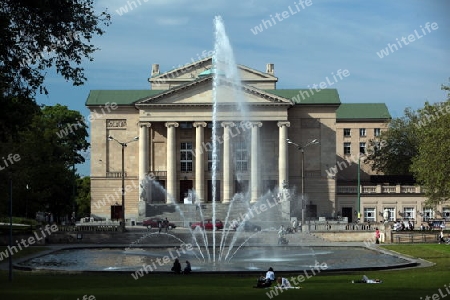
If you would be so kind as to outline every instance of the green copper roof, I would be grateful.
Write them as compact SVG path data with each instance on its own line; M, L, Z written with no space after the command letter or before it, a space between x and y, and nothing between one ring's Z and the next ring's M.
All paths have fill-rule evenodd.
M383 103L347 103L345 104L341 104L339 108L336 111L336 120L351 119L391 119L391 116L386 105Z
M306 89L279 89L273 90L265 90L265 92L269 93L291 100L295 104L341 104L340 100L339 95L336 89L323 89L317 92L313 89L312 90Z
M204 71L197 75L199 76L197 77L206 76L213 74L213 71L210 69L208 69Z
M107 102L111 103L113 102L119 105L131 105L138 100L148 97L153 96L164 91L162 90L91 90L88 97L86 101L86 106L97 106L106 104Z

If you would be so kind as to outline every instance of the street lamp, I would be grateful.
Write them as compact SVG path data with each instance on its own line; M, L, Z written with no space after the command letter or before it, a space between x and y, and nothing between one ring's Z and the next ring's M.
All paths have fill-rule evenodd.
M9 230L10 228L9 237L9 248L10 250L13 246L13 229L12 225L13 211L13 182L12 173L10 173L10 204L10 212L9 210L10 223ZM13 277L13 273L12 272L13 268L12 263L12 251L10 256L9 254L9 281L12 281Z
M127 142L121 142L116 139L110 135L108 137L108 141L112 141L113 140L120 144L122 148L122 175L121 173L122 181L122 222L121 226L123 231L125 230L125 186L124 179L125 175L124 160L124 150L126 146L127 148L128 143L130 143L138 140L139 138L140 137L135 137L131 140Z
M358 164L357 181L357 194L358 210L357 219L359 224L361 217L361 198L360 191L361 187L360 172L361 165L360 164L361 158L359 154L358 160Z
M303 146L300 145L291 141L290 139L286 139L287 143L296 146L299 151L300 149L301 155L301 185L302 205L302 212L301 216L302 230L302 232L304 227L305 221L305 216L304 210L305 212L304 192L304 149L311 145L315 144L319 144L319 140L315 139L307 143Z

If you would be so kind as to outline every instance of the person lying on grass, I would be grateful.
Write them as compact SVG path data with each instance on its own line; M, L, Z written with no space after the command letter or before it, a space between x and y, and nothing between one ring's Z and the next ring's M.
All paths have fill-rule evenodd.
M302 287L296 287L292 286L288 279L283 277L278 277L277 279L277 283L278 285L273 288L291 289L299 289Z
M352 283L381 283L383 282L379 279L370 279L365 275L362 276L364 277L360 280L353 280Z

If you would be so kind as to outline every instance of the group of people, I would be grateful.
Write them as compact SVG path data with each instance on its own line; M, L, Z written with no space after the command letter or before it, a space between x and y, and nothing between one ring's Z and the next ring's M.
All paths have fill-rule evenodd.
M253 287L255 288L261 288L270 287L275 280L275 275L274 271L272 267L270 267L266 273L265 275L261 275L257 280L257 282L256 286Z
M414 224L410 221L409 221L405 224L406 221L396 221L393 225L393 230L397 231L410 230L414 230Z
M185 261L186 265L184 269L182 271L182 267L180 262L178 258L176 258L171 269L175 274L190 274L192 271L190 262L187 260Z
M441 222L442 221L431 221L431 220L427 222L429 223L422 223L420 227L421 230L428 230L432 231L434 229L438 229L445 230L446 228L446 226L445 221Z
M295 288L297 289L301 287L293 287L287 278L281 277L275 277L274 269L271 266L266 273L265 275L261 275L257 280L257 284L253 287L256 288L266 288L271 287L274 282L276 282L277 283L276 288L282 288L284 289Z

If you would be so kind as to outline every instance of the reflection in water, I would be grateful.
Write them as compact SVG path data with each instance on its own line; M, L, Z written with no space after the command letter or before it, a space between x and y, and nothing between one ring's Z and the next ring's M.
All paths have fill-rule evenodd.
M200 260L194 250L181 253L180 261L190 260L194 271L252 271L265 270L270 266L279 271L308 270L317 263L326 263L329 270L356 268L367 268L385 266L399 266L410 262L401 258L360 247L278 247L244 247L235 255L231 261L210 263ZM28 260L19 265L40 269L76 271L80 270L95 271L134 271L144 265L152 265L154 271L169 272L174 259L177 255L172 248L135 248L131 249L115 248L95 248L91 249L72 249L62 250L46 255Z

